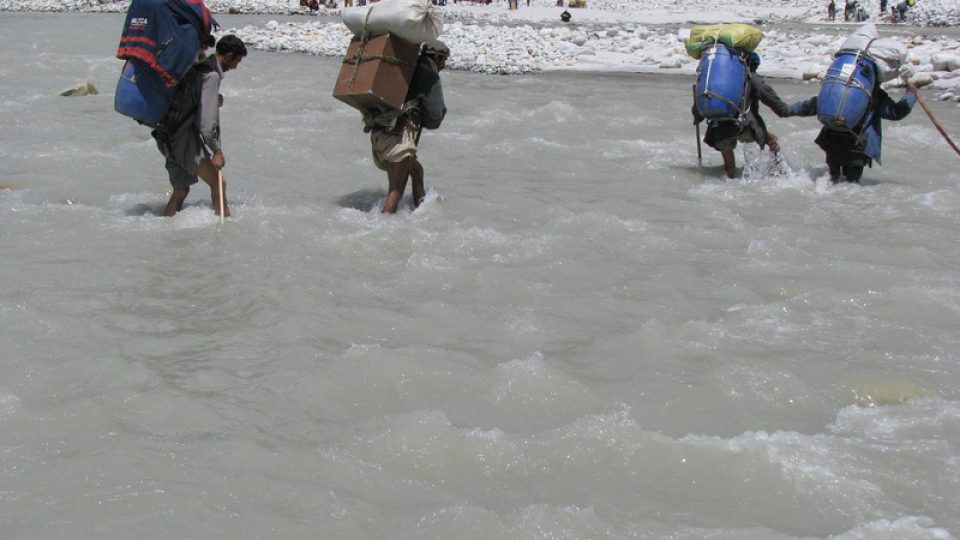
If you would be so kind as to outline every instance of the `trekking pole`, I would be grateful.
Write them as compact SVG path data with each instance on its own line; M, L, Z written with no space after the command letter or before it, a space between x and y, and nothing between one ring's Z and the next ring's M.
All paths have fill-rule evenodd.
M218 169L218 201L220 221L221 226L224 222L225 218L224 184L224 180L223 176L222 171Z
M954 151L960 156L960 150L934 116L932 112L924 101L920 98L919 94L916 94L917 101L921 106L933 124Z
M698 167L702 167L702 155L701 142L699 120L695 124L696 141L697 147ZM692 85L694 101L694 107L696 102L696 84Z

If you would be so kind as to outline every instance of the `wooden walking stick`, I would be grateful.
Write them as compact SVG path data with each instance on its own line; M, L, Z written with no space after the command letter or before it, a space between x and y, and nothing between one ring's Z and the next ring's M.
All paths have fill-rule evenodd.
M695 124L696 139L697 147L698 167L702 167L702 155L701 142L699 120ZM696 105L696 83L692 86L694 101L694 108Z
M223 224L225 219L225 205L224 184L224 180L223 176L222 171L218 169L218 202L220 219L220 223Z
M960 156L960 150L934 116L932 112L924 101L920 98L919 94L916 94L917 101L921 106L931 121L953 150Z

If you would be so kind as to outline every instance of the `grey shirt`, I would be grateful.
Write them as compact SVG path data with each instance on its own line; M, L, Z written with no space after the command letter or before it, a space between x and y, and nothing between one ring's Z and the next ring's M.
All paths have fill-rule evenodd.
M196 182L196 173L199 163L221 148L219 118L219 90L223 74L214 54L194 66L189 76L184 79L170 110L162 123L151 133L157 140L159 150L167 158L167 168L170 173L171 182L175 188L186 187Z
M199 95L199 106L195 121L195 125L199 132L202 141L212 154L221 150L219 106L219 92L223 77L223 72L214 54L203 61L209 66L203 71L201 89Z

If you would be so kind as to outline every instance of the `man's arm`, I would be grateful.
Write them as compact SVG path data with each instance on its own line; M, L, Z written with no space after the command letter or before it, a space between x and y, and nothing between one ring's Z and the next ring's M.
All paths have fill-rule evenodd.
M694 124L698 124L704 120L704 117L700 115L700 114L695 104L691 107L691 112L693 116L694 120Z
M219 116L219 90L221 82L221 75L214 70L203 75L203 81L200 95L199 114L199 130L204 144L215 154L221 152Z
M915 86L908 82L907 85L907 92L901 100L894 102L884 90L878 90L876 111L879 117L888 120L899 120L907 116L911 111L917 99L916 94L917 90Z
M790 111L789 107L764 80L763 78L755 74L751 75L751 83L756 94L762 103L763 103L772 110L780 117L790 116Z
M814 116L817 112L817 97L815 96L807 100L794 103L788 106L788 116Z

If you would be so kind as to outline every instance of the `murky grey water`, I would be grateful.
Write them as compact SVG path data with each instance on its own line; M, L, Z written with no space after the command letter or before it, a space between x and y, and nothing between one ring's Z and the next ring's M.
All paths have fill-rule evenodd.
M0 15L0 357L0 528L3 539L68 538L887 538L949 538L960 530L955 496L960 492L960 271L960 177L954 156L920 111L885 128L885 167L867 170L868 187L824 183L814 119L773 119L794 174L720 180L720 156L706 149L704 169L697 168L687 79L548 75L511 78L444 73L450 115L443 127L422 140L430 196L423 207L386 218L371 210L380 201L387 181L372 165L356 113L330 97L336 60L255 52L225 79L224 139L235 217L220 227L199 186L185 211L171 220L158 217L168 186L161 159L145 129L112 112L112 91L122 63L113 57L122 16ZM104 93L86 98L56 98L56 91L88 79ZM814 86L778 84L788 101L812 95ZM957 108L933 104L943 123L956 131Z

